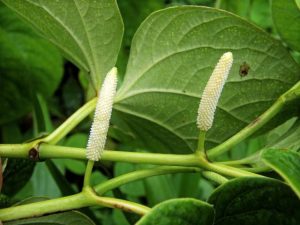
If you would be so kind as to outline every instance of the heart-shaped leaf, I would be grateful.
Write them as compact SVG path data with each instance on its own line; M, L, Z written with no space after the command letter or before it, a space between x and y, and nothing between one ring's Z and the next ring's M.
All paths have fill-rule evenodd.
M183 198L181 199L174 199L165 201L157 205L148 213L144 216L138 221L137 225L165 225L169 224L176 225L212 225L214 218L214 211L212 206L202 201L190 198Z
M92 81L95 87L99 88L105 75L115 64L120 46L123 33L123 23L115 0L103 0L71 1L59 0L55 1L41 0L3 0L3 2L27 20L47 38L61 49L67 58L74 62L78 66L85 71L90 73Z
M300 51L300 34L299 36L300 30L300 9L297 5L296 0L292 0L288 1L284 0L272 0L272 15L274 24L278 32L281 37L289 46L295 50Z
M216 214L215 221L215 225L241 225L239 224L248 225L271 225L275 224L286 225L296 225L300 223L300 216L299 212L300 208L300 202L297 197L287 185L279 181L273 179L263 178L253 178L238 178L228 182L216 189L209 199L208 202L214 205Z
M242 129L270 106L281 94L292 86L300 77L300 69L283 46L266 33L244 20L230 13L220 10L204 7L188 6L184 7L174 7L158 11L152 14L142 23L134 37L124 82L117 94L114 107L116 115L121 116L126 125L117 124L133 134L143 147L157 151L189 152L195 149L199 131L196 126L197 111L202 92L218 60L223 53L229 51L233 53L234 62L219 103L212 129L208 131L207 139L208 149L220 143ZM240 71L244 65L250 66L248 71Z
M289 150L269 149L268 149L263 152L262 157L264 162L273 169L277 172L289 183L291 187L298 196L300 199L300 153L293 151Z

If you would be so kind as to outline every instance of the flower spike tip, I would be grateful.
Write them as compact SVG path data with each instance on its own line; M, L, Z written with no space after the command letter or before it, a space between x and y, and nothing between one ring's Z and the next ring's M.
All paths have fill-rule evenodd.
M233 62L233 57L231 52L225 52L222 56L214 69L212 74L209 79L204 89L198 110L197 123L198 128L202 131L208 131L211 127L213 123L215 111L217 106L218 101L227 78Z
M105 146L108 129L111 116L114 97L116 93L117 79L117 67L113 67L108 73L98 94L98 100L96 106L94 117L90 131L89 139L88 139L86 155L89 160L96 161L100 159Z

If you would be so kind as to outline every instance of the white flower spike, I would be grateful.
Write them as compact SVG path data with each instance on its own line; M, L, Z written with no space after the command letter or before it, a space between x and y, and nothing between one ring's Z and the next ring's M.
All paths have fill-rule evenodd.
M218 101L227 78L233 62L233 57L231 52L227 52L222 55L214 70L203 92L198 111L197 124L198 128L203 131L207 131L211 128L214 118L214 116Z
M95 110L94 119L90 131L90 135L88 140L87 147L86 155L89 160L96 161L100 159L105 146L108 129L111 116L114 97L116 92L117 80L117 67L113 67L108 73L98 94L98 99Z

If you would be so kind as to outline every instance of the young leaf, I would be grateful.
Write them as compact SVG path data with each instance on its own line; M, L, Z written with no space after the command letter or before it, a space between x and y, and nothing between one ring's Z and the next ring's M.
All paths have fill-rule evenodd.
M300 34L299 36L300 30L300 8L298 8L295 0L286 1L284 0L272 0L272 15L274 24L279 34L284 41L293 49L297 51L300 51Z
M212 225L214 218L214 211L212 206L202 201L190 198L184 198L180 199L174 199L165 201L157 205L148 213L144 216L138 221L137 225L164 225L168 224L177 225L189 225L193 224L198 225Z
M288 150L272 149L268 149L263 152L262 157L263 161L269 166L282 176L288 183L294 191L298 196L300 199L300 153L294 151Z
M134 134L137 140L141 141L143 146L156 151L165 152L170 151L184 153L195 150L198 131L196 125L196 120L198 104L205 85L221 55L225 52L232 51L234 60L232 68L219 101L213 126L207 134L207 148L215 146L233 135L252 121L269 107L280 95L300 79L300 69L284 47L266 33L242 19L230 13L215 9L202 7L188 6L184 7L174 7L158 11L150 15L140 26L133 39L130 56L124 81L116 96L114 107L116 115L120 116L130 128L130 133ZM245 62L249 67L247 75L240 75L240 68ZM274 120L273 124L279 121Z
M32 225L50 224L53 225L69 225L73 224L80 225L95 225L95 223L85 215L77 211L69 211L71 212L66 212L49 215L40 217L26 219L22 219L9 222L6 222L5 225L27 225L25 224Z
M61 0L55 1L41 0L3 0L4 3L19 14L29 22L48 39L61 49L67 58L74 62L80 68L90 73L92 82L97 91L105 75L115 64L120 46L123 33L123 23L115 0L105 0L69 1Z
M300 223L300 216L299 212L300 208L300 202L297 197L287 185L277 180L266 178L257 178L250 177L246 178L238 178L228 182L216 189L207 202L214 205L216 214L215 220L215 224L222 225L241 225L239 224L248 225L273 225L274 223L284 225L296 225Z

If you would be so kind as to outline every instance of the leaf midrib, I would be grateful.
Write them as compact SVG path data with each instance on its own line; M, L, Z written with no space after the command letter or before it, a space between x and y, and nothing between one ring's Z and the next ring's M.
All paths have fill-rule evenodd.
M25 0L30 4L35 5L35 6L40 8L44 10L47 14L63 28L68 32L70 36L75 42L82 53L87 60L88 65L90 68L86 71L93 70L93 68L89 61L91 61L90 57L89 57L84 49L80 43L80 42L77 37L70 29L65 23L55 16L53 15L52 11L43 5L37 4L34 3L28 0ZM60 45L59 45L57 41L52 40L53 43L54 41L54 44L58 45L63 48L62 49L66 50L66 48L65 48ZM73 58L77 58L78 61L78 58L73 56L75 55L74 54L70 54ZM80 14L79 14L81 19L82 19ZM80 59L79 62L82 62ZM86 63L82 64L85 65L85 64ZM68 50L67 52L69 52ZM76 8L77 10L77 7ZM88 40L88 37L87 38Z

